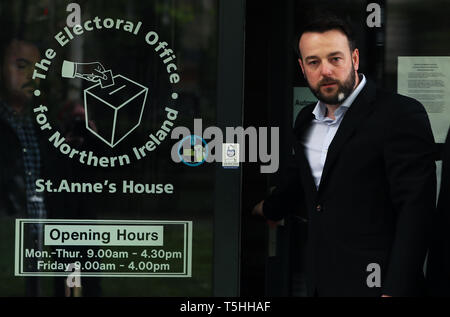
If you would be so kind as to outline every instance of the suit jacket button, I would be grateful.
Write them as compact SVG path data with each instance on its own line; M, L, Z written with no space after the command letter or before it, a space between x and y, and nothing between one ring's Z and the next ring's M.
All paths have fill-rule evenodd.
M321 206L320 204L316 206L316 211L318 212L322 212L323 210L322 204Z

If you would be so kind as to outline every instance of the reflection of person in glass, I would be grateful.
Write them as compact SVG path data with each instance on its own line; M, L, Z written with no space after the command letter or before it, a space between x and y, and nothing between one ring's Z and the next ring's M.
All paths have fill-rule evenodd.
M0 283L6 283L4 279L14 278L14 246L13 237L14 219L20 218L37 219L73 217L77 217L82 201L75 196L69 194L37 193L36 188L36 179L48 179L58 183L62 179L70 179L73 171L71 167L53 151L46 135L39 129L32 110L39 105L33 102L34 93L40 83L38 79L32 80L35 65L41 58L38 47L30 42L13 38L1 51L1 57L0 132L0 148L3 152L0 156L0 236L6 231L12 231L0 241ZM81 146L84 142L83 135L79 130L84 131L84 108L76 102L69 102L60 114L62 130L69 143L75 146ZM43 225L28 225L30 229L24 239L24 248L43 250ZM42 278L34 277L25 278L25 291L27 296L40 296L45 292ZM65 290L65 278L56 278L55 283L54 293L61 296ZM36 266L25 267L26 271L36 271ZM16 287L20 284L17 279L10 285ZM97 282L84 283L92 287ZM28 264L24 259L24 266ZM74 289L74 294L79 291Z
M35 182L41 176L42 156L37 129L32 119L32 100L33 94L39 82L32 79L35 64L40 58L40 53L36 45L19 39L14 39L7 44L2 51L1 70L0 131L1 136L0 147L3 153L0 160L1 175L0 180L0 209L1 215L13 218L31 218L38 219L48 217L43 195L36 192ZM41 228L36 224L27 240L27 246L39 248L42 244ZM26 279L26 295L40 295L39 279ZM2 254L13 266L13 257L8 248L7 254Z
M350 27L344 20L331 16L324 16L311 22L301 34L298 42L300 67L311 89L320 101L302 109L297 117L294 130L295 162L285 185L278 188L267 199L256 206L254 212L274 221L284 218L289 211L299 211L308 224L308 233L306 265L307 290L309 296L411 296L424 295L424 277L423 270L432 213L435 207L436 189L435 144L427 114L423 106L415 100L379 89L359 72L359 52L355 45Z
M0 166L5 170L2 176L2 185L8 188L2 188L1 195L5 196L1 200L1 207L6 213L35 218L45 218L45 210L43 198L35 192L35 180L40 177L41 155L38 141L37 130L31 116L32 107L31 103L33 94L39 81L31 79L35 63L39 61L40 55L38 48L31 43L15 39L10 42L4 49L2 63L2 85L0 111L0 115L2 135L2 149L8 151L9 162L5 162Z

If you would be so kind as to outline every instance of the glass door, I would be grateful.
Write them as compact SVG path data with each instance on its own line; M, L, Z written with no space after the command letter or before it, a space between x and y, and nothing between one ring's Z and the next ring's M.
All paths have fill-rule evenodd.
M236 61L228 55L229 31L239 38L244 30L227 30L230 16L243 9L242 1L237 1L238 7L213 0L81 1L75 2L50 0L30 1L2 1L0 5L1 26L1 123L3 148L1 156L0 193L0 296L210 296L214 294L238 295L238 284L223 279L218 271L228 267L230 274L238 274L238 229L234 230L232 238L224 236L227 226L239 228L239 170L229 178L215 161L207 161L209 139L203 135L203 129L212 126L241 125L239 91L227 91L230 81L240 87L234 76L243 70L238 64L233 72L225 74L228 63ZM220 107L228 101L233 101L226 114ZM230 193L226 186L231 184L238 190Z

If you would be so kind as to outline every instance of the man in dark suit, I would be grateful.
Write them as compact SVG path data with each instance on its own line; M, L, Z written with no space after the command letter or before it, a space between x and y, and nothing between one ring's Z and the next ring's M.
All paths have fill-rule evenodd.
M427 240L431 216L435 207L436 190L435 167L435 144L427 115L422 105L413 99L377 89L374 84L359 73L359 53L355 46L352 33L348 25L338 18L329 16L318 18L307 26L299 38L300 64L303 73L311 89L320 102L303 108L295 122L294 135L295 163L289 179L269 197L255 207L254 212L274 221L282 219L289 212L299 210L308 221L307 264L306 270L308 294L318 296L413 296L422 295L424 284L423 266L428 245Z

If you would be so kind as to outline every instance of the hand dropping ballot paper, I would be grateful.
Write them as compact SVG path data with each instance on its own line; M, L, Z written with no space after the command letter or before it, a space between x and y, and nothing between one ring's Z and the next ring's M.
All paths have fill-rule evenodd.
M112 70L106 70L104 66L99 62L85 63L76 63L68 61L64 61L61 72L63 78L79 78L93 83L92 86L84 90L84 104L86 116L86 128L104 142L113 148L123 140L141 124L142 116L144 111L148 93L148 88L122 75L114 75ZM91 127L88 123L90 121L96 122L95 128Z

